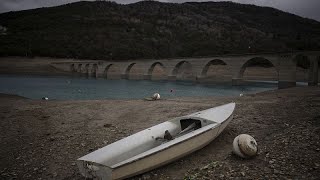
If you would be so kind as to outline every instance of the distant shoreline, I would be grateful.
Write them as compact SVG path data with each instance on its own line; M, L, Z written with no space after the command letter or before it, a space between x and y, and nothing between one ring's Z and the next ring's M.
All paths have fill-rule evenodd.
M63 76L67 75L67 76L71 75L71 72L66 72L59 70L52 66L51 67L51 63L57 62L61 62L70 61L70 59L59 59L40 57L29 59L31 58L23 57L0 57L0 74L6 74L27 75L31 75L52 76Z
M0 98L4 98L17 99L29 99L29 98L22 96L14 94L0 93Z

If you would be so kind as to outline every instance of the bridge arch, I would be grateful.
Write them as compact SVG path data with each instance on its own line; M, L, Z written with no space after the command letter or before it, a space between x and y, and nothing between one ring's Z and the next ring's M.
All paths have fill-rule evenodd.
M167 78L166 68L165 67L163 63L157 61L157 62L152 63L148 69L147 70L147 79L152 80L163 80Z
M190 79L194 76L193 73L192 68L193 68L191 63L187 61L181 61L177 63L174 67L171 73L171 76L175 77L177 79Z
M91 71L91 76L95 78L97 78L98 66L97 64L93 64Z
M108 77L109 69L113 66L115 65L112 64L108 64L105 68L103 75L104 78L107 79L108 79Z
M82 71L82 64L78 64L78 67L77 72L81 73Z
M232 76L232 74L230 70L230 68L226 62L220 59L214 59L212 60L211 60L205 64L200 73L201 73L199 77L198 75L198 81L201 82L219 82L230 81Z
M70 66L70 70L72 73L76 72L76 69L75 64L71 64Z
M278 81L278 75L279 71L277 66L270 60L263 57L255 57L248 60L242 65L239 73L239 77L240 79L244 79L244 76L252 77L257 76L259 77L259 80L271 80ZM260 68L259 70L253 71L253 73L249 73L245 74L246 70L250 67L256 67L256 68L260 67ZM261 68L265 68L263 69L262 69Z
M122 78L125 79L141 79L143 75L143 71L141 70L142 69L136 66L139 64L135 63L130 63L130 64L126 66L125 70L122 75Z
M216 59L209 61L204 67L202 70L201 75L203 77L207 76L207 72L208 72L210 66L213 65L227 65L227 63L219 59Z
M131 63L126 67L125 72L124 74L127 75L129 75L130 71L135 64L136 66L136 63Z
M152 75L152 71L153 72L155 67L158 65L162 67L164 69L165 69L165 65L164 67L163 63L159 62L155 62L152 64L151 65L148 70L147 74L150 75Z

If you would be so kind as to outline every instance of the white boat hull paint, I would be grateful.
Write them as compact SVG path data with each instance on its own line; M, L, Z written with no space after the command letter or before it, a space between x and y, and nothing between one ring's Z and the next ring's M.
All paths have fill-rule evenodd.
M198 112L190 115L173 119L139 132L135 134L116 142L102 148L78 159L77 164L82 175L89 178L104 179L124 179L153 169L176 160L204 147L217 137L225 128L232 119L235 106L235 103L230 103L225 105ZM190 119L200 121L203 126L186 134L179 136L179 134L182 130L181 120L188 120ZM176 138L159 145L155 137L161 137L165 130L169 130L171 134L177 136Z

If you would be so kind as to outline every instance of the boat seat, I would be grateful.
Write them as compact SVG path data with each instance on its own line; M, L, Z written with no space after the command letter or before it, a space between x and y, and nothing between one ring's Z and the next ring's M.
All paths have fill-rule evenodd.
M157 137L156 140L169 141L174 139L174 138L167 129L164 134L163 138L161 137Z

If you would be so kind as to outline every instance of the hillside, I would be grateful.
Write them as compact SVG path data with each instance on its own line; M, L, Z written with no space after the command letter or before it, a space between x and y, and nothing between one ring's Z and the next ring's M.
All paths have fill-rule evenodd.
M301 50L320 50L320 23L316 21L299 17L295 15L283 12L272 8L226 2L185 3L181 4L163 3L152 1L146 1L125 5L102 1L94 2L80 2L60 6L0 14L0 56L42 56L76 58L105 59L105 60L118 59L155 58L180 57L207 56L220 54L241 53L273 52Z

